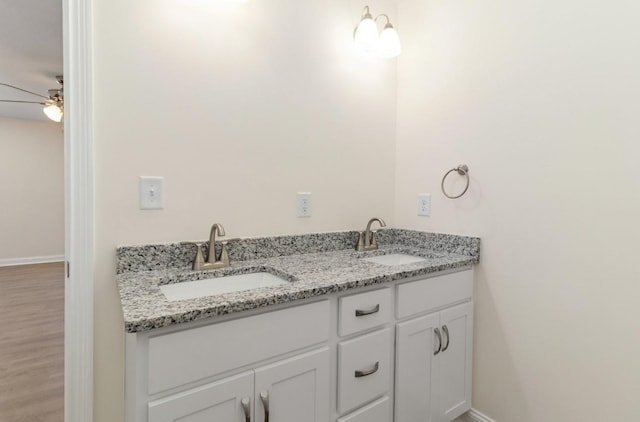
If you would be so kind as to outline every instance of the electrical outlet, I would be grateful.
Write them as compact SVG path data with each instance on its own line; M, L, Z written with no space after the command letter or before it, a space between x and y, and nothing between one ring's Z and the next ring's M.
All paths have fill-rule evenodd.
M139 205L140 209L145 210L163 209L164 206L163 201L163 191L164 177L155 177L141 176L139 179Z
M431 212L431 194L419 194L418 197L418 201L417 212L418 216L430 216Z
M297 217L311 217L311 192L298 192L296 197L297 211Z

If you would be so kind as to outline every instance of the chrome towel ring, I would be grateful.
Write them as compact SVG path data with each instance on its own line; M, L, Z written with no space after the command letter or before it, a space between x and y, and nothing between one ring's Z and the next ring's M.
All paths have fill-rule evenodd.
M444 176L441 183L441 188L444 195L448 198L452 199L456 199L462 197L467 191L469 187L470 180L469 175L469 169L466 164L462 164L457 167L448 171ZM446 192L444 184L446 179L448 175L455 171L460 175L466 177L466 185L463 191L459 195L455 196L451 196Z

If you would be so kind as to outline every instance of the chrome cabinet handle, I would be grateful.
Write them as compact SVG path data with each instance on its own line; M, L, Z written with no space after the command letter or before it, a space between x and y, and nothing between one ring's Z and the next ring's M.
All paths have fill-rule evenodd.
M356 370L355 373L355 377L358 378L367 376L373 374L378 371L379 367L379 361L377 361L371 369L367 370Z
M379 303L377 305L367 310L363 310L357 309L355 311L355 316L358 317L364 316L372 314L379 312L380 308L380 307Z
M435 334L438 340L438 344L437 351L436 349L433 353L434 356L441 352L442 346L442 337L439 328L435 328L434 331Z
M448 328L445 324L442 328L443 333L446 335L446 345L442 347L442 352L445 352L448 348L450 344L450 337Z
M268 391L266 391L260 393L260 398L263 405L264 411L264 422L269 422L269 398Z
M244 398L241 400L241 404L243 408L245 416L245 422L251 422L250 411L250 399L248 398Z

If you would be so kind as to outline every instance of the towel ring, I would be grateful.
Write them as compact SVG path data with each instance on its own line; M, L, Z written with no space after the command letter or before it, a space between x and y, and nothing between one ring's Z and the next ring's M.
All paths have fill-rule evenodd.
M448 171L444 176L441 183L441 188L443 193L447 198L452 199L456 199L462 197L467 191L469 187L470 180L469 175L469 169L467 165L463 164L455 168ZM451 196L446 192L444 184L446 179L448 175L455 171L460 175L466 177L466 185L463 191L459 195L455 196Z

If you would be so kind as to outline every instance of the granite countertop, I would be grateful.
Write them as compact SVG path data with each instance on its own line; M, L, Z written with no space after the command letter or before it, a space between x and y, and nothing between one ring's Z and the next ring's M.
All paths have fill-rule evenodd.
M380 237L380 249L369 252L358 252L350 245L357 236L357 232L347 232L254 239L237 239L238 244L229 243L231 266L223 269L203 271L192 271L184 257L193 256L193 249L179 244L118 248L118 282L126 332L137 332L289 302L446 270L467 267L479 261L479 239L467 237L392 229ZM160 290L160 285L251 272L265 271L290 281L285 284L180 301L168 301ZM423 257L427 261L397 266L387 266L364 261L360 259L390 253L403 253Z

